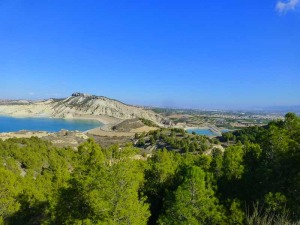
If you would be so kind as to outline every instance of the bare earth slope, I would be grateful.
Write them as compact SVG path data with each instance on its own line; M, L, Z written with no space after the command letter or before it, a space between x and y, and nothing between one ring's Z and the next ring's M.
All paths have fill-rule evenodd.
M150 110L146 110L142 108L128 105L118 101L104 97L93 96L89 95L81 94L78 96L73 95L65 99L52 99L32 102L20 100L20 101L12 100L0 101L0 114L4 114L14 116L40 116L62 118L76 118L90 116L97 118L97 116L104 116L111 117L123 120L123 119L142 118L148 119L157 123L162 124L166 122L163 117Z

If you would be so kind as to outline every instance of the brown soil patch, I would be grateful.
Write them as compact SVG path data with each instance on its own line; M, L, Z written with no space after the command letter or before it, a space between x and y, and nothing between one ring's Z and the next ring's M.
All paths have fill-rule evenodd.
M161 128L154 127L144 126L139 128L133 129L129 132L134 133L141 133L146 132L146 133L150 131L153 131Z

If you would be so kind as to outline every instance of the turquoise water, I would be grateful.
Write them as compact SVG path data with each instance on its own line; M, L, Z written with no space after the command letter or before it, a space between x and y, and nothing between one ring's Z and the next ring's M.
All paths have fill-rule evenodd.
M14 132L22 130L38 131L42 131L55 132L59 131L62 129L71 130L75 130L84 131L98 127L104 125L96 120L71 120L48 118L19 118L4 116L0 116L0 132Z
M197 129L187 129L187 132L190 133L195 132L196 134L208 136L215 136L217 135L210 130L208 129L199 129L195 128Z
M232 131L233 130L226 129L221 130L222 133L224 133Z

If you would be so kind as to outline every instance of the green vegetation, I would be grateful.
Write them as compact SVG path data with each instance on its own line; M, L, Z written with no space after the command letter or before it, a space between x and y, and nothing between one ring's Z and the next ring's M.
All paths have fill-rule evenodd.
M157 124L150 120L143 118L139 118L140 121L145 125L151 127L159 127Z
M300 212L300 118L290 112L283 121L270 122L268 126L249 128L224 134L220 141L229 146L224 152L214 147L207 155L203 152L212 147L210 139L197 135L188 134L180 129L163 129L136 136L140 145L165 143L168 148L156 151L146 160L138 160L134 157L140 152L130 144L122 148L116 145L103 149L91 139L79 146L77 152L70 148L56 148L50 143L37 138L0 140L0 224L154 224L267 224L299 224ZM169 151L176 148L183 151Z
M0 141L0 179L1 183L0 190L0 214L2 223L7 224L145 224L150 214L148 210L149 206L143 194L140 190L144 182L144 173L145 163L131 158L137 151L129 145L121 150L117 146L113 146L107 149L102 149L91 139L79 146L77 153L68 148L57 149L49 143L36 138L28 139L12 139L5 141Z
M196 153L202 153L209 149L211 145L212 140L207 137L193 134L188 134L184 129L176 128L168 129L162 128L159 130L151 131L146 134L145 133L138 135L137 133L135 137L137 141L136 147L148 148L153 146L159 149L165 148L170 151L175 151L183 153L191 152Z

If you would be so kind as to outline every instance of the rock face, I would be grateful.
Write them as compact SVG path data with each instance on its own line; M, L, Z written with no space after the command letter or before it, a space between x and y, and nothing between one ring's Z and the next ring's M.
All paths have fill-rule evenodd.
M70 118L84 116L102 116L100 115L108 116L120 119L124 119L143 118L148 119L157 123L163 124L166 122L164 118L150 110L146 110L142 108L129 105L123 103L119 101L103 97L78 93L74 93L69 97L65 99L52 99L40 101L33 102L27 101L0 101L0 114L8 114L14 116L42 116L62 118Z

